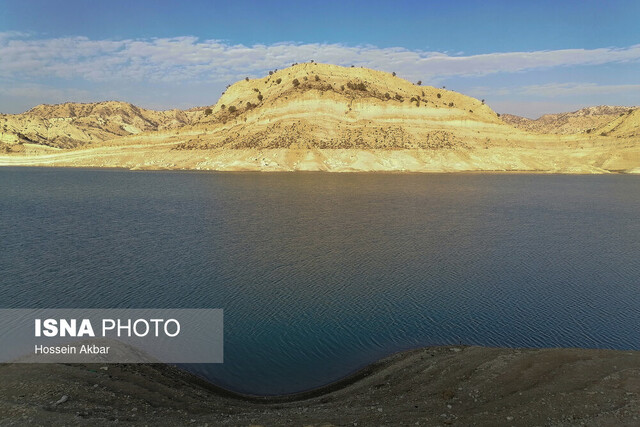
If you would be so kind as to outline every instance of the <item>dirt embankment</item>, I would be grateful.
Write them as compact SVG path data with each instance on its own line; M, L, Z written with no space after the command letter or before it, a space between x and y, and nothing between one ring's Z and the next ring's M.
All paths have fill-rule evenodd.
M572 349L507 349L472 347L433 347L397 354L372 365L351 377L319 390L288 397L254 398L225 392L177 369L161 365L0 365L0 425L6 425L224 425L237 426L260 425L360 425L444 425L517 426L548 425L631 426L640 424L640 352Z

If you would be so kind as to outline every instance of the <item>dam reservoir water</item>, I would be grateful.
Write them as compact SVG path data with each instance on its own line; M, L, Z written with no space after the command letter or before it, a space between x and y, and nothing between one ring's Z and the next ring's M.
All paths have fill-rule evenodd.
M225 363L182 366L219 386L249 394L279 394L305 390L332 382L392 352L423 346L449 344L521 347L567 347L640 349L640 176L618 175L582 176L510 174L374 174L135 172L119 170L0 168L0 308L223 308L225 316Z

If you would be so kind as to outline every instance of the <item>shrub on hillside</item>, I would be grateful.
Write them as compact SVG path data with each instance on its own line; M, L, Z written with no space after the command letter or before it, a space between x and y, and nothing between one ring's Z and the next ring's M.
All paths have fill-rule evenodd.
M348 81L347 86L348 88L352 90L365 91L367 91L366 85L362 82L355 83L349 82Z
M298 79L294 79L292 83L293 83L294 87L300 86L299 85L300 83Z

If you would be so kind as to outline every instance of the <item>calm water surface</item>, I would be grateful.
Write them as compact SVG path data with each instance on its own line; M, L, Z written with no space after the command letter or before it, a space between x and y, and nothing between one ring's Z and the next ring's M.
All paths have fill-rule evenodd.
M640 176L481 175L477 174L427 175L284 173L199 173L21 168L0 168L0 307L217 308L225 309L225 363L221 365L187 365L188 369L221 386L246 393L273 394L303 390L331 382L387 354L418 346L462 343L492 346L569 347L640 349Z

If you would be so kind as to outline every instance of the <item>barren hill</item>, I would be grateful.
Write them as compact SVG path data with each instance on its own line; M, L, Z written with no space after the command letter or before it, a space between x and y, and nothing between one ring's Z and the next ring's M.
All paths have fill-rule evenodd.
M546 114L535 120L509 114L503 114L501 117L505 122L523 130L536 133L547 134L573 134L591 132L618 118L633 110L633 107L613 106L595 106L581 109L573 112L552 114Z
M498 129L502 124L495 113L480 101L455 92L414 84L388 73L361 68L349 68L317 63L305 63L272 73L264 78L242 80L229 87L213 109L212 114L195 125L195 129L216 127L216 132L184 144L183 148L219 147L242 148L305 148L334 149L361 148L394 149L444 148L463 147L478 143L477 129Z
M634 110L629 110L626 114L622 114L615 119L595 130L595 133L599 133L604 136L613 136L619 138L631 138L637 140L640 136L640 109L636 109Z
M126 102L108 101L97 103L67 103L55 105L40 105L22 114L10 115L0 115L1 141L5 143L32 143L61 148L70 148L93 143L98 143L115 138L143 132L180 128L204 113L196 111L185 112L178 110L156 111L140 108Z
M451 91L413 83L386 72L360 68L304 62L282 70L270 71L265 77L254 79L246 78L230 86L214 106L183 111L151 111L120 102L39 106L23 114L0 116L4 155L0 155L0 165L20 165L99 166L158 169L266 170L277 171L306 170L343 171L536 171L572 173L640 172L640 144L638 140L638 112L629 113L627 107L594 107L571 113L544 116L535 121L506 115L500 117L482 101Z

